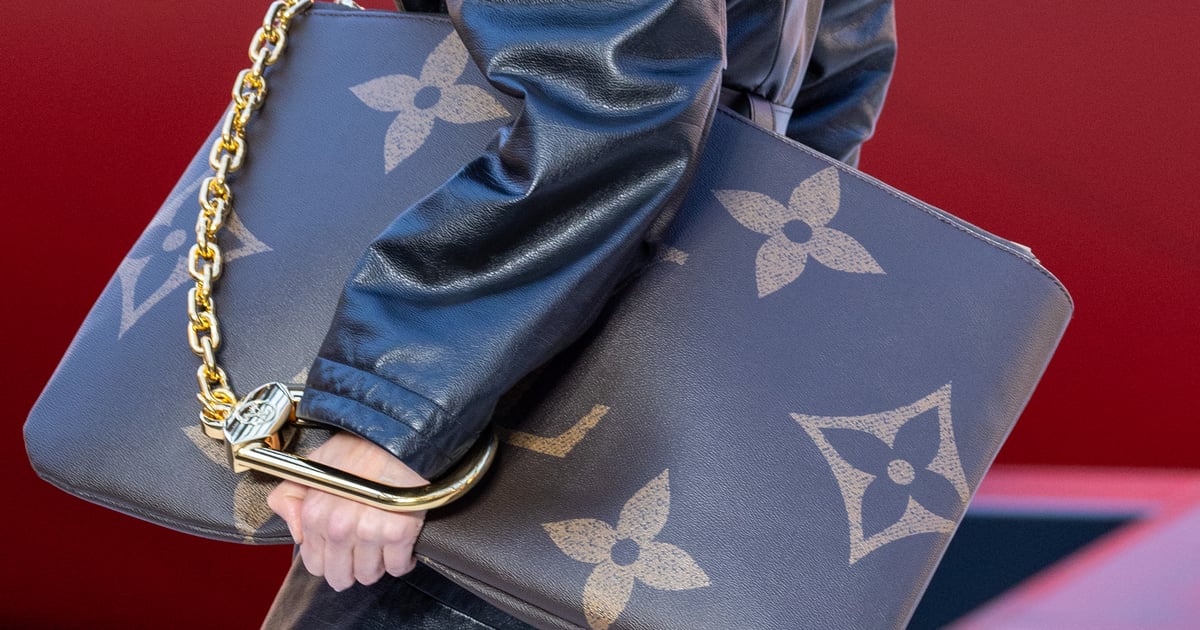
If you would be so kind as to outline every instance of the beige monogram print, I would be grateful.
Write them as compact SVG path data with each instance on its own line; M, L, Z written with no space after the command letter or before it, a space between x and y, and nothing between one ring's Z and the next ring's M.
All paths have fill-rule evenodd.
M955 443L950 410L951 386L947 384L918 402L900 408L863 416L827 417L791 414L813 440L828 462L843 496L848 518L850 545L849 562L851 566L876 549L903 538L923 533L950 533L969 498L969 489Z
M247 542L251 542L251 536L267 522L273 513L267 504L267 497L276 484L262 481L249 474L239 475L233 498L234 524L238 531L245 536ZM228 466L224 442L207 437L198 426L193 424L183 427L183 431L192 443L217 466L224 468Z
M364 104L378 111L398 114L387 130L384 146L385 172L389 173L422 146L432 130L435 119L458 124L473 123L503 118L510 115L504 106L478 86L456 84L464 70L469 59L468 53L457 34L452 33L434 49L426 60L419 77L397 74L380 77L349 88Z
M118 339L131 329L142 317L174 290L191 281L187 268L186 254L194 238L192 230L180 228L168 231L162 243L150 243L152 250L143 256L137 256L143 245L139 244L131 254L121 262L117 271L121 292L121 320ZM247 256L273 250L249 231L234 213L229 216L222 239L224 261L228 262ZM167 199L159 213L148 226L148 231L157 228L171 228L178 211L185 201L193 200L203 178L199 178ZM135 294L143 275L156 257L174 255L176 262L170 275L142 301L137 303Z
M663 247L656 255L654 262L669 262L681 266L685 265L689 256L688 252L672 247Z
M809 256L828 268L850 273L884 274L883 270L867 250L857 241L844 232L827 227L840 208L840 186L837 168L829 167L802 181L794 190L786 207L769 196L756 192L740 190L714 190L714 194L734 219L748 229L769 237L757 252L756 277L759 298L764 297L790 284L803 272Z
M267 504L267 497L278 483L277 479L251 472L239 474L234 491L232 508L234 517L234 524L238 532L242 534L246 543L255 543L253 536L274 514ZM206 457L221 469L228 471L228 459L224 442L212 439L205 435L198 425L192 424L181 428L185 435ZM294 452L304 455L315 449L328 436L319 431L307 430L300 432Z
M609 407L602 405L595 405L590 412L565 431L555 437L545 437L502 427L496 427L500 437L508 444L542 454L564 459L598 422L609 412Z
M668 471L664 471L631 497L620 512L616 529L597 519L577 519L544 524L543 528L562 552L574 560L595 565L584 586L583 609L589 626L594 630L603 630L609 627L626 608L636 580L654 589L670 591L696 589L710 584L708 576L685 551L673 545L655 540L667 522L670 503Z

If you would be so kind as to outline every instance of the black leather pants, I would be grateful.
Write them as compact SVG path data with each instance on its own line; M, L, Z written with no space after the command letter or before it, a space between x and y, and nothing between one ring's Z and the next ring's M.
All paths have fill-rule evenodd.
M339 593L328 586L323 579L309 574L297 556L263 624L264 629L355 628L365 630L377 630L401 628L415 630L532 630L530 626L514 619L471 594L420 563L413 572L399 578L388 575L371 586L358 585Z

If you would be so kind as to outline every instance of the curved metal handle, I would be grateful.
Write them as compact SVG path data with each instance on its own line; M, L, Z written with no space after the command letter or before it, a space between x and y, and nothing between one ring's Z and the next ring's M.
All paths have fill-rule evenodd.
M498 439L493 432L482 437L470 450L460 463L439 479L425 486L408 488L396 487L363 478L282 450L286 445L296 425L304 423L295 417L295 406L302 394L302 389L278 383L268 383L258 388L241 400L224 423L223 438L227 445L231 468L237 473L252 469L381 509L396 512L419 511L440 507L458 499L480 481L493 462L498 448Z
M457 499L478 483L493 462L498 446L498 439L493 433L482 437L466 456L463 461L441 478L425 486L409 488L396 487L369 480L294 454L272 448L261 442L249 444L238 448L233 454L233 459L246 467L381 509L396 512L419 511L440 507Z

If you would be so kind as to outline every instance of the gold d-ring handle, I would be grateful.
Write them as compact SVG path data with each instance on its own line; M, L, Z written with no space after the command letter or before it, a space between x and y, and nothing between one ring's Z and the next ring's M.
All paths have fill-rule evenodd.
M298 424L293 413L302 390L279 383L269 383L253 391L238 404L224 424L224 435L232 468L236 473L252 469L381 509L396 512L420 511L439 507L456 500L478 483L492 463L498 448L498 438L493 434L485 435L476 443L459 464L441 478L425 486L410 488L395 487L363 478L282 450Z

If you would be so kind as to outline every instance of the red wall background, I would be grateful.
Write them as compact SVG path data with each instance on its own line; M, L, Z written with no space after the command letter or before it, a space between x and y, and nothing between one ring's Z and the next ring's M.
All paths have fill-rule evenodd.
M1166 0L1150 3L1015 0L1000 4L910 0L898 9L901 43L899 67L876 139L865 148L863 170L1003 236L1031 245L1077 300L1077 318L1000 459L1001 463L1200 468L1197 396L1200 391L1200 235L1200 131L1195 39L1200 33L1191 1ZM15 411L0 443L7 494L2 527L6 582L0 590L0 627L256 627L289 558L287 548L257 549L198 540L141 523L69 497L38 481L24 460L19 425L93 301L170 188L226 103L232 77L246 64L244 49L267 1L221 0L200 3L42 0L0 19L4 79L0 84L4 214L4 390Z

